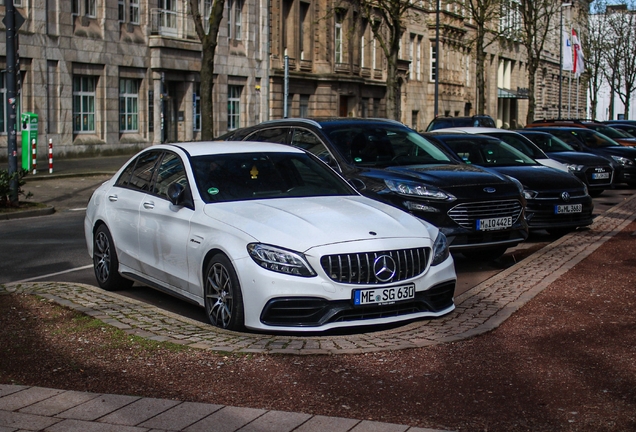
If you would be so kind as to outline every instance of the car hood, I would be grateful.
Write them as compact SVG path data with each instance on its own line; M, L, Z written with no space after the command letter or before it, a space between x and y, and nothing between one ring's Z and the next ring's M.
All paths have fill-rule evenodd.
M388 205L359 196L337 197L287 198L242 201L210 204L205 205L204 212L207 216L243 232L260 242L290 248L303 252L313 247L344 242L393 238L431 238L431 234L424 223L407 213ZM437 230L429 225L432 231Z
M444 189L464 186L485 185L495 185L507 183L509 180L502 176L482 169L478 167L465 164L457 164L455 165L419 165L390 167L381 171L382 174L376 174L377 177L384 178L391 178L397 176L402 179L419 180L431 185Z
M607 165L611 163L608 159L602 156L597 155L589 153L585 153L569 151L564 152L550 152L549 155L552 158L560 162L565 163L571 163L585 165Z
M532 166L521 166L493 167L488 169L495 170L500 173L508 175L515 178L521 182L525 187L539 191L543 190L562 189L583 189L583 184L573 174L567 173L541 165L536 165Z
M636 148L627 147L623 146L609 146L607 147L603 147L595 149L597 151L603 154L627 157L632 159L636 159Z

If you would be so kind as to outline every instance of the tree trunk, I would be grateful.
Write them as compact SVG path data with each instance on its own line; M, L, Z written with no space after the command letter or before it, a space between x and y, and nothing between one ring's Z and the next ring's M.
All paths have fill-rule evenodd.
M536 75L538 68L538 59L532 59L528 64L528 110L526 120L526 124L532 123L535 119L536 106L535 87L536 79Z
M486 110L486 99L485 90L486 86L485 79L485 64L487 55L484 51L484 39L485 35L482 33L477 36L476 45L476 87L477 91L476 110L476 114L481 115L485 114ZM438 59L438 74L439 72L439 57Z

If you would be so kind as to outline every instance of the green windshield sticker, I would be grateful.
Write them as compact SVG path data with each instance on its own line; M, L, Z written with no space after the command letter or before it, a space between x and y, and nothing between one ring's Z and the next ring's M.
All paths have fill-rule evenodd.
M358 162L362 162L362 159L358 157L357 157L353 159L355 160L353 161Z
M219 193L219 189L212 187L210 188L209 188L207 192L211 195L215 195Z

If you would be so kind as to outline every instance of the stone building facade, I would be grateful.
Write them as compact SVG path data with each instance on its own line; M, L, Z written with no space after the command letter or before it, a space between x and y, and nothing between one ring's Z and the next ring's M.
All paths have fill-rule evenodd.
M21 110L39 114L40 152L44 152L48 138L52 139L58 154L102 153L146 146L154 143L197 140L200 134L200 80L201 48L188 9L188 0L12 0L26 20L20 31ZM355 4L342 0L227 0L215 58L214 131L217 136L236 128L275 118L331 116L386 117L387 62L382 50ZM475 59L470 45L476 27L460 2L443 0L437 12L437 0L421 0L405 16L399 63L401 122L422 131L435 116L436 81L438 93L438 115L455 116L475 115L477 91L486 94L486 113L495 118L499 127L523 126L528 108L526 55L519 43L507 41L487 46L486 87L477 90ZM556 117L558 109L559 41L557 31L546 46L536 87L537 117ZM6 148L6 120L0 127L0 148ZM573 100L566 73L561 87L570 91L562 101ZM0 45L0 68L5 69L5 44ZM202 13L209 11L211 0L199 0ZM439 54L436 44L438 12L439 17ZM0 0L0 15L4 16L4 0ZM4 38L5 28L0 22L0 39ZM584 97L578 111L585 113Z
M56 155L103 153L144 147L153 143L197 140L200 133L200 116L199 75L201 60L201 47L188 12L187 0L13 0L17 11L26 19L19 31L19 53L21 76L21 112L35 112L39 117L39 154L45 154L48 140L53 140ZM267 87L267 58L268 28L265 0L234 0L226 2L230 17L222 24L216 56L214 104L216 109L215 130L222 132L228 129L228 125L245 126L268 116L260 96ZM0 149L7 147L6 112L4 108L0 139ZM0 68L4 71L6 64L6 43L0 45ZM5 15L5 0L0 0L0 17ZM5 39L5 25L0 23L0 38ZM201 0L201 9L209 8L210 0Z

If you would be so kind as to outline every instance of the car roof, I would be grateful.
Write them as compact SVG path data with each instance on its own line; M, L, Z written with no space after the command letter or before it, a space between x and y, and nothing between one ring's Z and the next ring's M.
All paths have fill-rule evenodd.
M154 149L170 149L179 148L185 151L191 156L195 156L219 154L246 153L253 152L274 152L297 153L305 153L301 149L283 144L248 141L204 141L200 142L194 142L167 144L157 145L150 147Z
M517 132L505 129L488 127L453 127L451 128L445 128L437 129L431 132L444 132L444 131L461 133L478 134L503 133L513 134Z
M300 124L304 123L315 127L320 128L324 125L331 124L357 124L361 123L376 124L391 124L405 127L407 126L398 121L384 118L370 118L348 117L312 117L308 118L292 118L268 120L260 123L256 125L258 128L268 126L279 125Z

